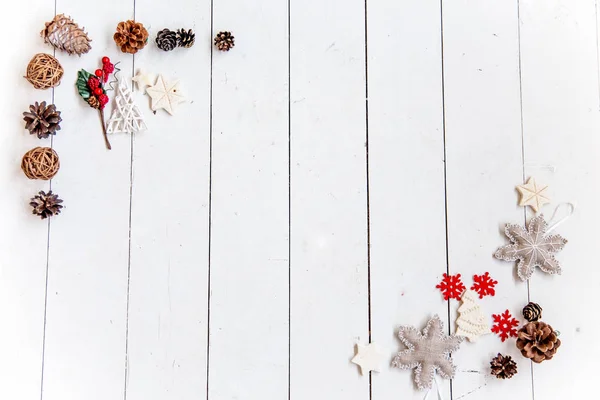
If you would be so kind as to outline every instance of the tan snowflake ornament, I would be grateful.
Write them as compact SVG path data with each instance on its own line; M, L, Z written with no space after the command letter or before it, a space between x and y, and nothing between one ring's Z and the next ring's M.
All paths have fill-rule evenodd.
M170 114L173 115L175 105L186 101L186 98L181 93L179 81L168 81L161 75L159 75L155 85L151 86L146 89L146 93L151 97L151 107L154 112L162 108Z
M520 195L519 206L530 206L534 212L538 212L544 205L550 203L550 200L546 193L549 186L541 184L537 184L534 177L530 177L525 185L518 185L516 188Z
M443 378L452 379L455 374L456 368L451 359L450 354L458 349L464 338L453 335L447 335L444 331L443 324L438 315L434 315L428 322L422 333L412 326L401 326L398 333L399 340L408 348L398 353L394 358L391 366L403 369L415 369L415 380L416 384L419 389L431 389L434 381L434 375L437 371Z
M505 235L510 239L511 243L498 249L494 255L498 259L514 262L518 260L517 267L517 271L519 278L523 281L528 280L532 275L536 267L549 274L561 274L561 267L559 261L555 259L554 254L560 251L568 241L559 235L548 235L548 226L542 214L540 215L531 219L526 229L520 225L512 224L507 224L505 228Z

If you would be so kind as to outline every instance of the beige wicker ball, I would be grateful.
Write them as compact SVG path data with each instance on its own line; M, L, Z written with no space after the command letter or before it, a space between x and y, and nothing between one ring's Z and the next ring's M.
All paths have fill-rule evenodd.
M46 147L36 147L27 152L22 159L21 167L26 176L30 179L35 179L48 180L54 177L57 173L60 167L60 161L57 153L52 148Z
M49 54L39 53L32 58L27 67L27 72L25 78L37 89L48 89L57 86L61 81L64 71L58 60Z

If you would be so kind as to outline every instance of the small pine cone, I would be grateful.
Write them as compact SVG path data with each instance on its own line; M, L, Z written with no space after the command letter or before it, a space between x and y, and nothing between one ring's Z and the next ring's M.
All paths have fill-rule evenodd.
M512 360L511 356L504 356L499 353L496 357L492 359L490 363L491 367L491 374L495 376L499 379L509 379L513 377L517 372L517 364Z
M177 33L168 29L164 29L159 31L156 38L156 43L158 48L164 51L170 51L174 49L177 45Z
M23 113L23 118L26 123L25 127L29 130L30 134L36 134L38 138L42 139L56 134L56 131L60 130L61 112L56 110L56 106L54 104L48 105L45 101L40 104L36 102L28 108L31 110Z
M534 322L539 320L541 318L542 314L542 308L537 303L529 302L524 308L522 312L525 319L530 322Z
M129 20L118 23L116 32L113 37L116 44L120 47L121 51L125 53L134 54L145 47L148 41L148 32L141 22L139 23L132 20Z
M100 103L99 99L95 96L90 96L87 100L87 101L91 108L100 109L101 104Z
M189 48L193 46L195 42L195 34L191 29L187 31L184 29L179 29L177 32L177 43L179 47Z
M528 358L537 363L552 359L560 346L561 342L556 333L551 326L541 321L536 321L525 324L518 332L516 345L524 357Z
M215 36L214 41L215 46L221 51L228 51L235 46L234 36L228 31L221 31Z
M50 191L47 193L41 190L38 194L31 199L30 205L33 209L32 213L35 215L39 215L41 219L45 219L48 217L59 214L63 206L60 204L64 201Z

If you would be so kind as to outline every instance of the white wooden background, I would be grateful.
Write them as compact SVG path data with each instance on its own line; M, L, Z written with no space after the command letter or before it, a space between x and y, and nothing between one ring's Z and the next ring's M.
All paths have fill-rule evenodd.
M391 355L400 348L395 332L400 324L421 325L436 312L454 329L457 302L445 303L435 287L444 272L461 273L468 287L473 274L488 271L499 281L496 297L481 300L489 315L509 309L517 317L529 298L543 305L544 319L560 331L563 345L554 360L534 366L519 356L512 339L504 343L491 334L476 344L465 343L454 356L460 370L452 383L444 381L444 399L591 399L600 355L598 337L600 212L598 16L596 0L183 0L177 1L139 0L24 0L6 5L1 26L3 36L0 159L0 399L29 400L343 399L348 400L423 399L413 386L412 373L385 367L381 373L363 377L351 362L355 342L378 341ZM142 69L180 79L190 102L180 106L175 117L149 111L146 97L136 94L151 130L135 136L114 135L112 152L104 149L97 114L78 97L73 85L79 68L95 70L104 54L121 63L123 77ZM557 230L570 241L561 255L564 275L551 277L537 271L528 285L514 280L514 265L492 259L494 250L507 242L500 231L505 222L525 222L513 187L532 175L551 186L553 205L545 208L547 217L560 201L576 202L577 213ZM49 224L30 215L29 198L49 182L27 180L19 169L20 157L33 146L49 144L26 133L20 114L34 101L54 101L63 114L63 128L51 143L61 157L61 171L50 184L68 206ZM66 13L87 28L93 40L93 51L81 58L57 54L66 72L61 85L52 91L35 91L22 77L29 59L37 52L52 52L38 34L55 13ZM163 53L152 44L135 56L120 54L111 37L118 21L134 17L148 26L152 41L160 28L194 28L198 43L191 49ZM507 382L488 377L489 360L499 351L518 357L519 375ZM217 30L233 30L238 44L230 53L218 53L210 45ZM555 172L535 165L554 165Z

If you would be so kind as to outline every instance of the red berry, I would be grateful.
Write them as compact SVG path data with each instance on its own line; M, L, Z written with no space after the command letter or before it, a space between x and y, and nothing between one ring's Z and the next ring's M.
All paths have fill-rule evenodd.
M98 78L94 76L91 76L88 81L88 87L93 91L95 91L98 87L99 89L100 82Z
M104 93L103 89L98 87L94 90L94 94L98 96L102 95Z
M107 95L106 94L102 94L98 96L99 101L101 105L104 105L108 103L109 101L109 99Z
M109 58L105 56L105 57L102 58L102 62L103 64L107 64L110 63L110 59Z
M114 72L114 65L112 63L108 63L103 66L103 70L106 74L110 74Z
M100 69L98 69L95 71L95 75L98 77L102 77L103 73L104 72Z

